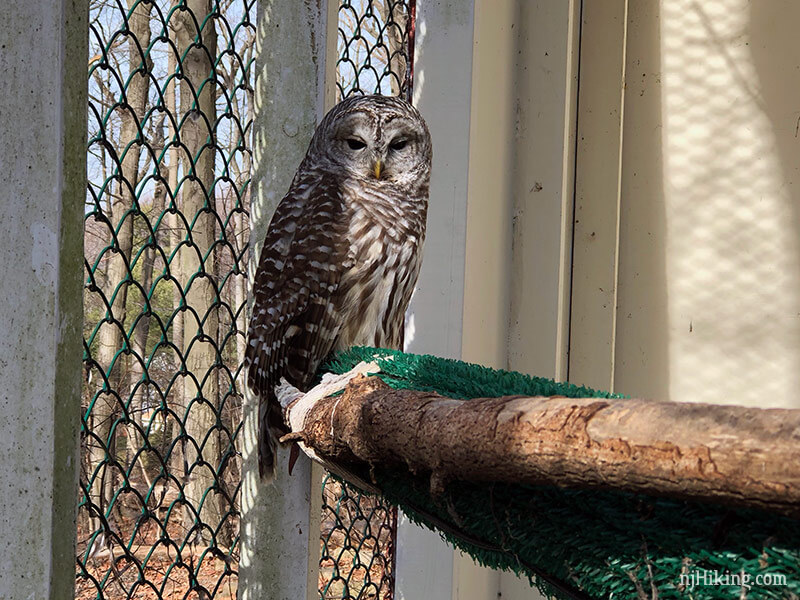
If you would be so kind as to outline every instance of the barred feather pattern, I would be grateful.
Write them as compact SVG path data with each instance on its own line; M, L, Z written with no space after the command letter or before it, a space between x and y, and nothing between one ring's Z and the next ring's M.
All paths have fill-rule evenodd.
M401 99L378 96L353 97L335 106L321 122L288 191L274 213L263 246L253 286L254 301L246 354L249 387L259 396L259 463L262 477L269 478L274 473L277 439L285 430L274 390L282 376L301 390L308 389L320 364L330 352L360 345L400 349L405 315L419 272L424 239L432 150L428 129L416 109ZM353 138L362 141L363 148L350 148ZM379 161L384 171L376 176L375 163Z

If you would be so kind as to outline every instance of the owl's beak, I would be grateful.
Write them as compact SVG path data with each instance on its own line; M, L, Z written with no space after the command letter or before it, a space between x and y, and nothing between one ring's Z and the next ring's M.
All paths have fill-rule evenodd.
M380 179L383 168L383 164L381 160L376 160L373 166L373 172L374 174L376 179Z

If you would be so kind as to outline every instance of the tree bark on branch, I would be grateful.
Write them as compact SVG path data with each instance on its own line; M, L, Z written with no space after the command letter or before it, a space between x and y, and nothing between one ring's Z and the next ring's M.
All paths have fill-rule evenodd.
M376 376L350 380L342 395L308 401L311 394L287 405L286 416L294 431L285 438L301 441L312 454L347 471L365 472L365 467L407 467L413 473L430 475L433 495L441 492L448 481L492 481L612 489L769 510L800 519L800 410L751 408L747 407L625 399L546 397L509 397L456 400L428 392L391 389Z

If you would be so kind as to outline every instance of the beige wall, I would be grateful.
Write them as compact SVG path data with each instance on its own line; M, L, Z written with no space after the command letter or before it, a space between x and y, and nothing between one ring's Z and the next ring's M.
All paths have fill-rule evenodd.
M613 165L602 163L603 145L578 154L578 213L582 202L604 207L576 226L571 379L636 395L681 400L796 407L800 357L800 209L798 124L800 88L800 51L791 23L800 22L800 5L790 0L674 0L659 3L646 0L627 1L627 31L605 22L606 32L617 28L614 38L627 40L582 63L581 93L612 96L623 65L626 84L619 107L623 125L622 134L596 127L614 99L593 105L582 99L579 120L581 133L606 141L621 140L618 199L613 195ZM614 328L586 334L597 326L598 286L607 290L603 324L614 314ZM599 245L604 248L602 273L593 273L587 256ZM618 203L618 260L610 263L616 215L612 207ZM607 185L594 194L586 182L605 180ZM598 37L596 24L588 20L584 29ZM589 235L596 230L605 236L599 243Z
M576 24L579 1L476 0L474 17L464 264L463 311L460 357L465 360L499 368L509 368L563 378L566 372L571 236L577 45ZM533 600L541 597L525 578L480 568L467 556L456 554L453 572L453 600L483 600L502 596L506 600Z
M409 335L411 351L426 351L636 395L676 400L800 407L793 393L800 377L800 200L798 124L800 120L800 54L793 25L800 22L800 7L794 0L572 0L445 0L427 3L419 26L420 106L438 134L428 245ZM475 567L470 559L448 553L422 537L407 561L409 589L436 590L435 600L531 599L537 596L525 581Z
M476 2L464 286L462 358L631 394L664 399L796 407L800 357L800 146L797 133L800 121L800 53L792 25L800 22L800 5L790 0L595 0L578 7L549 2ZM536 597L528 585L506 574L495 575L470 568L468 559L455 559L454 597L469 600L493 597L493 589L512 599ZM581 34L578 106L573 103L578 13Z

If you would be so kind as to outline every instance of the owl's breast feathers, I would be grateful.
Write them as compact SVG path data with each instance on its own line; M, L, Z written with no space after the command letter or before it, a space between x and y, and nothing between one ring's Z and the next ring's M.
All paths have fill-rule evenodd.
M347 221L349 244L348 267L342 274L340 289L343 324L334 349L341 350L354 345L367 345L390 348L400 348L404 314L415 285L421 263L421 247L424 241L427 198L409 198L392 194L392 189L377 183L370 185L357 185L347 182L342 186L344 199L349 215Z

